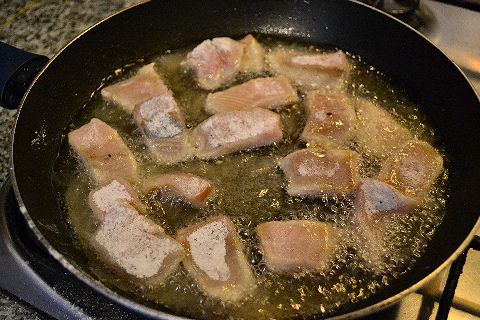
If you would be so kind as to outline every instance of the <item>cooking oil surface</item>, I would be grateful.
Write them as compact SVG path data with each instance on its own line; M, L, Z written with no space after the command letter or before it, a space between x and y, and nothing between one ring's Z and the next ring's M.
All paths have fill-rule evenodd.
M68 131L79 127L95 116L116 129L134 154L139 164L141 178L163 173L191 173L209 179L215 184L216 196L206 208L198 209L159 192L142 196L147 205L149 218L164 228L166 233L173 236L178 230L209 218L224 215L232 219L242 240L245 254L255 274L257 285L247 298L238 303L228 303L206 297L181 265L163 285L145 286L112 270L99 259L89 243L98 225L88 206L88 193L94 188L85 170L65 140L56 167L56 185L68 211L69 223L90 260L89 272L109 287L135 300L153 307L160 306L176 314L194 318L211 319L276 319L306 317L313 315L327 316L344 307L367 298L384 288L414 266L443 217L446 173L432 189L428 198L411 213L383 222L384 240L380 248L372 248L358 232L352 212L354 202L348 196L331 199L306 199L289 196L286 192L287 180L277 164L278 160L290 153L306 146L298 138L305 124L304 108L302 102L276 110L280 114L284 131L283 140L274 145L236 153L208 161L195 159L169 166L157 165L152 159L132 118L115 105L104 101L98 92L73 122ZM310 274L280 275L270 272L265 264L255 231L257 225L268 221L306 219L330 223L335 227L341 240L331 265L324 273ZM346 94L353 98L367 98L388 111L417 138L438 146L438 141L426 118L389 79L374 68L362 62L359 57L349 54L351 66L350 76L346 82ZM190 73L182 71L180 63L191 48L166 52L154 58L155 66L174 96L185 117L187 128L193 128L209 116L203 109L207 91L198 88ZM267 49L280 45L310 52L324 52L321 48L259 36ZM362 154L363 160L360 170L363 177L371 177L378 173L380 160L368 154ZM139 66L128 69L113 81L129 78ZM243 75L236 83L244 82L254 77ZM352 143L351 150L359 147Z

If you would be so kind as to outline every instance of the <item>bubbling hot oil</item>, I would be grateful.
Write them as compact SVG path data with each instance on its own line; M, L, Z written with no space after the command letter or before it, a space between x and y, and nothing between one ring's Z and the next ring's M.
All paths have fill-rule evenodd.
M232 219L243 242L244 251L257 279L257 286L245 300L235 304L208 298L201 292L183 267L178 267L175 273L162 285L146 286L115 273L96 257L89 243L98 223L92 216L87 203L88 192L93 188L85 171L65 141L58 159L55 178L61 199L67 209L71 226L90 260L88 270L106 284L124 295L149 306L165 308L179 315L207 319L275 319L314 315L326 316L364 299L385 288L411 268L426 246L443 217L446 172L433 188L428 198L413 212L393 220L385 227L384 242L379 253L372 254L372 250L355 229L352 202L348 197L312 200L289 196L285 191L286 180L276 162L288 154L305 146L298 138L305 123L303 104L299 103L277 111L281 116L285 138L275 145L229 155L216 160L204 161L196 159L169 166L158 166L152 159L132 118L114 105L104 102L97 92L68 130L79 127L94 117L101 119L117 130L139 162L142 178L161 173L192 173L213 181L217 192L215 199L205 208L198 209L160 194L145 195L143 199L148 207L148 217L163 227L168 234L173 235L180 229L211 217L226 215ZM280 275L270 272L265 264L255 231L258 224L274 220L286 220L305 219L327 222L335 226L341 240L330 267L321 274ZM349 55L352 68L346 91L349 96L368 98L387 110L417 138L434 143L436 138L424 115L382 74L353 55ZM193 128L209 116L202 110L207 93L196 86L190 74L184 72L179 65L188 50L179 50L174 53L167 52L155 59L157 71L162 74L164 82L172 91L185 117L187 128ZM263 37L264 46L271 47L279 44L311 52L323 52L319 48ZM378 172L379 159L363 153L362 176L373 176ZM131 76L136 69L122 72L121 79ZM242 82L250 78L242 76Z

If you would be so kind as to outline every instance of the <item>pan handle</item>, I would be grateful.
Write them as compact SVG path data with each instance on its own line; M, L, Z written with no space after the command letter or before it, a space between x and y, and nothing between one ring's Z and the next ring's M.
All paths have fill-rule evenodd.
M0 41L0 105L5 108L12 109L18 108L21 100L26 91L33 80L38 73L49 60L47 57L27 52L11 46Z

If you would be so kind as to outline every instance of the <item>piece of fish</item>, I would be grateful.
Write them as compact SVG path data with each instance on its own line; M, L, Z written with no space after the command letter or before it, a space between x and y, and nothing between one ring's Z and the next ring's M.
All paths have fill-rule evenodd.
M266 57L267 64L271 72L278 75L283 75L287 77L303 90L314 90L318 89L327 92L336 91L342 87L345 79L349 71L349 64L346 55L340 50L333 53L313 54L300 51L295 49L279 46L271 51Z
M293 196L303 196L315 198L325 195L332 196L336 195L338 196L343 195L350 191L358 182L360 177L358 171L360 163L360 155L354 151L333 149L325 151L314 148L309 148L296 151L288 155L279 161L279 166L284 172L288 179L287 193Z
M346 145L354 137L356 115L353 105L349 98L343 95L325 95L318 91L309 91L306 96L305 102L306 124L300 137L303 141L312 143L327 148L338 148Z
M75 130L71 131L68 135L68 142L84 162L92 178L99 184L104 184L116 177L123 178L130 182L134 182L138 179L137 174L137 163L132 153L125 144L122 139L116 131L105 123L98 119L92 118L90 122Z
M116 205L109 208L93 238L92 243L101 259L113 268L122 272L135 279L150 284L159 284L166 280L177 267L186 254L183 247L173 238L165 234L163 229L142 215L132 206L126 202L119 201Z
M102 221L113 205L116 206L119 202L123 203L126 202L140 212L144 212L145 210L144 206L140 200L137 193L127 181L117 178L108 183L97 188L91 191L88 198L90 207L97 218Z
M162 94L154 97L136 106L133 111L135 121L140 129L153 156L156 162L163 164L169 164L181 161L185 161L193 156L193 150L189 142L189 134L185 127L183 115L175 100L171 91L168 90Z
M205 110L210 113L226 112L236 110L247 110L256 107L272 109L290 104L299 101L296 89L291 86L287 78L280 76L281 77L258 78L248 81L244 83L219 92L211 93L206 97Z
M176 238L184 247L187 254L186 258L183 260L183 264L200 288L207 296L233 302L238 301L247 296L252 292L255 286L255 280L251 269L248 264L240 241L234 225L228 217L223 216L205 221L178 231Z
M407 141L413 138L411 133L397 121L385 110L364 99L358 99L356 104L357 122L356 138L359 146L363 149L366 154L375 156L382 159L387 158L391 153L397 149Z
M389 240L387 236L386 228L392 227L398 217L406 214L412 211L420 202L416 199L406 196L391 185L375 179L362 179L358 185L352 193L354 197L353 214L355 223L359 233L360 245L360 251L364 258L370 262L377 263L388 253L384 250L388 247L384 244Z
M233 81L240 70L242 62L244 56L245 44L239 42L227 37L220 37L204 41L187 54L186 60L181 63L184 68L193 70L195 74L198 85L202 88L208 90L214 90Z
M132 113L135 106L154 97L164 93L169 90L164 84L159 74L154 69L154 63L152 63L140 68L136 75L128 79L116 83L101 90L101 93L104 98L108 100L116 103L120 106L128 113Z
M412 197L421 198L427 195L430 189L433 184L443 171L443 160L439 152L426 142L417 140L410 140L395 151L392 154L383 164L377 179L387 182L407 195Z
M272 221L258 225L256 229L263 252L263 257L269 269L278 273L319 272L326 270L334 259L333 255L338 242L334 228L330 225L326 223L316 221L300 220L293 220L289 221Z
M265 54L265 50L259 42L250 34L249 34L242 39L238 41L245 45L244 54L240 68L240 72L249 73L258 73L262 72L264 68Z
M269 145L273 143L278 142L282 139L282 128L279 115L271 111L258 108L254 108L246 111L234 111L218 113L212 116L201 123L193 130L192 136L192 140L196 149L196 155L202 159L210 159L218 157L237 151L244 150L256 147Z
M143 184L143 189L146 194L156 189L166 189L166 191L181 199L190 203L196 207L202 207L214 196L215 190L214 185L211 181L192 174L164 174L151 177L145 180Z

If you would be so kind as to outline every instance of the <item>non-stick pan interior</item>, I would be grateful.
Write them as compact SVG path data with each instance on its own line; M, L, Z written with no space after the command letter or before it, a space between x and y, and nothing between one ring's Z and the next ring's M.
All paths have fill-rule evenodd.
M451 194L447 202L447 213L431 244L414 269L385 290L365 301L349 306L340 312L354 311L381 301L410 287L428 275L450 257L467 237L477 220L480 203L480 173L475 160L480 158L479 101L473 90L459 70L431 44L412 30L388 17L359 3L344 1L216 1L177 0L147 2L120 13L94 27L74 41L55 57L34 84L24 102L16 124L13 149L14 178L18 197L25 207L44 243L50 245L78 269L87 270L85 254L78 248L66 220L66 216L58 202L53 181L53 170L66 127L87 101L102 79L117 68L141 58L169 49L179 48L218 36L236 37L249 33L271 34L294 38L315 44L329 44L358 55L382 71L407 90L409 97L423 109L442 137L449 161L446 165L449 175ZM91 277L80 271L88 283Z

